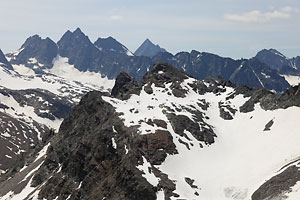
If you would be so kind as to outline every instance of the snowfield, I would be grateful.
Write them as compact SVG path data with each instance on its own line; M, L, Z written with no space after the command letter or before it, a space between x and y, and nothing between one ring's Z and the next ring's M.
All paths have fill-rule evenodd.
M88 91L94 90L107 91L111 90L114 84L114 80L110 80L106 77L102 77L100 73L86 72L81 72L76 69L73 65L68 64L68 59L66 58L58 57L53 60L53 68L46 70L44 74L37 74L31 69L22 65L13 65L14 70L10 70L5 68L0 67L0 85L10 89L20 90L25 89L44 89L49 91L57 95L64 97L68 97L71 101L75 102L79 102L82 95ZM38 68L40 64L37 63Z
M132 126L139 125L140 134L153 133L158 127L150 126L145 122L149 119L161 119L167 122L167 130L173 135L173 141L177 148L178 154L168 156L161 166L155 166L175 182L177 188L174 192L180 195L180 199L203 199L218 200L222 199L243 200L248 200L256 189L279 171L281 167L300 157L300 125L299 120L295 120L300 116L300 107L292 107L270 111L265 111L256 103L254 111L246 113L239 112L239 107L249 99L237 94L234 99L225 100L228 96L234 92L234 88L226 87L226 92L218 94L208 93L201 95L193 91L188 84L197 80L190 78L182 82L182 87L189 91L185 98L180 98L167 94L170 90L168 85L164 88L152 86L153 94L147 94L143 89L140 95L132 95L130 99L123 101L104 96L104 100L115 106L117 112L124 113L120 116L124 121L125 126ZM175 133L165 114L167 106L174 109L177 107L201 110L206 117L205 122L211 126L217 136L213 145L207 145L193 137L191 133L184 131L191 140L182 137ZM220 117L219 102L229 105L233 108L238 110L230 121ZM155 179L154 174L148 171L150 163L144 158L144 164L136 167L144 172L144 176L152 185L156 186L159 180ZM176 115L184 115L193 120L193 115L184 109L175 112ZM205 111L197 105L204 100L209 103L209 108ZM192 179L197 188L193 188L186 182L186 178ZM268 131L264 131L266 124L273 119L273 124ZM163 192L159 191L157 195L159 200L164 200ZM297 184L290 196L295 192L299 193L299 184ZM183 144L178 141L180 139L189 144L190 150ZM202 144L203 148L198 144Z

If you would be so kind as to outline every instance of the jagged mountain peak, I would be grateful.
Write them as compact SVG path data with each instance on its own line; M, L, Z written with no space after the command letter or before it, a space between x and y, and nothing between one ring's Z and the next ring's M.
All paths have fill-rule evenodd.
M65 33L64 33L62 37L58 42L58 44L59 46L63 44L64 42L69 41L69 42L82 41L82 40L88 43L89 42L91 43L88 37L89 36L87 36L82 32L80 28L78 28L72 32L69 30Z
M277 70L279 74L286 76L284 77L295 76L299 76L300 74L300 65L299 58L289 58L284 55L280 52L275 49L270 48L272 49L264 49L257 53L255 57L259 59L259 60L267 65L271 68ZM291 84L295 84L292 81Z
M58 42L57 44L59 48L58 49L58 54L62 57L67 57L70 65L71 64L75 66L75 67L81 71L85 71L89 70L92 71L94 70L90 69L93 62L97 59L101 58L101 52L94 45L86 35L82 32L80 28L77 28L75 31L71 32L72 31L67 31Z
M280 71L283 67L291 65L290 64L289 58L288 58L281 53L275 49L271 49L273 48L269 49L264 49L258 52L255 57L261 61L262 62L266 64L273 69Z
M74 30L73 31L69 30L66 31L58 42L58 44L61 39L62 41L62 38L77 37L77 38L80 37L87 37L82 30L78 27L79 28L77 28Z
M9 58L11 63L13 64L17 64L17 65L21 64L25 65L25 66L35 70L38 70L42 68L51 68L53 59L56 57L58 49L56 43L49 38L48 37L44 39L39 36L39 35L36 34L32 36L28 38L27 38L25 42L18 51L13 53L7 54L8 58Z
M106 38L98 38L94 43L95 46L101 51L108 53L114 53L121 54L129 56L133 56L133 53L126 47L114 38L110 36Z
M272 48L268 49L264 49L258 52L257 55L259 57L261 53L261 56L265 55L269 55L271 54L275 56L278 56L283 58L287 58L287 57L277 50Z
M40 41L42 38L37 34L35 34L27 38L25 42L21 47L22 48L26 47L26 46L31 44L37 41Z
M141 46L133 53L137 56L145 56L152 57L156 55L157 53L162 52L166 52L166 50L162 48L158 45L153 44L148 38L141 44Z
M77 27L74 32L74 34L78 34L85 35L79 27Z
M55 44L55 42L48 37L47 37L44 39L37 34L36 34L34 35L33 35L26 39L25 43L21 46L21 50L23 47L24 49L29 47L33 48L39 45L43 45L43 43L50 44L48 43Z

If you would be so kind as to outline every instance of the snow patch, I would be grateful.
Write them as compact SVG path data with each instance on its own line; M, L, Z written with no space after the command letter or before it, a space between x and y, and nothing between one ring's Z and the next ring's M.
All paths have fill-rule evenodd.
M117 145L114 138L112 138L111 141L112 141L112 145L114 149L117 149Z
M126 144L125 143L124 149L125 147L125 154L128 154L128 150L129 151Z
M0 134L5 137L10 138L12 136L7 132L6 131L3 133Z
M68 58L67 58L59 56L53 60L53 68L50 69L49 72L58 76L74 81L79 81L83 83L86 83L98 86L102 86L106 89L111 88L114 86L114 80L111 80L106 77L103 78L100 73L90 72L89 71L85 72L81 72L72 65L71 66L68 62Z
M151 171L151 166L149 162L148 162L144 156L143 157L143 163L142 165L138 165L137 168L144 173L143 176L151 185L156 186L158 185L159 181L157 177L155 177L155 176Z
M37 157L34 162L45 156L48 148L50 145L50 143L48 143L48 144L43 147L43 148L39 153Z
M263 72L260 73L267 79L271 78L269 77L271 76L267 75Z
M128 50L126 51L126 55L130 56L134 56L134 54Z
M17 72L22 75L26 75L31 76L35 75L35 72L31 69L27 67L24 65L12 65L13 69Z
M299 84L300 84L300 76L285 75L282 75L285 79L291 86L295 86Z

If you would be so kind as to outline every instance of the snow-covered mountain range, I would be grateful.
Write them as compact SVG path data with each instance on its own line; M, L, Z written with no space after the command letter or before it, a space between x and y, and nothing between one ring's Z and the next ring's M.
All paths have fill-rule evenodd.
M299 195L299 163L300 147L299 122L295 120L300 113L300 87L296 86L279 95L264 89L254 90L244 86L238 88L230 82L217 78L198 80L179 70L165 63L158 63L144 76L139 84L126 73L121 73L117 78L111 93L89 92L72 111L71 115L64 120L59 131L40 152L38 159L28 164L18 173L0 184L0 196L4 199L124 199L132 200L139 199L233 199L237 200L250 199L297 199Z
M300 196L297 172L299 168L300 149L298 148L300 127L297 119L300 103L298 57L289 59L274 49L260 51L254 58L237 60L203 52L181 52L173 55L162 49L145 48L154 45L147 39L141 47L153 54L136 55L114 38L98 38L93 44L79 28L72 32L68 30L57 43L48 38L43 39L37 35L29 37L18 51L5 54L0 50L0 199L160 199L296 199Z

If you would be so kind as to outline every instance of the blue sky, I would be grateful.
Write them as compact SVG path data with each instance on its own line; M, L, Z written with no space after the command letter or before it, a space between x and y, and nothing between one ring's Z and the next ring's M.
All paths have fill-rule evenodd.
M0 17L1 21L0 30L0 47L5 53L17 50L30 35L37 34L43 37L51 37L56 43L67 30L75 30L78 26L93 42L99 37L106 37L111 36L115 38L134 52L139 45L147 38L174 54L180 51L187 51L196 50L214 53L224 57L243 58L253 57L260 50L264 48L275 48L290 58L300 54L300 0L212 0L208 1L200 0L188 0L184 1L170 0L154 0L150 1L132 0L112 0L108 1L98 0L22 0L1 0Z

